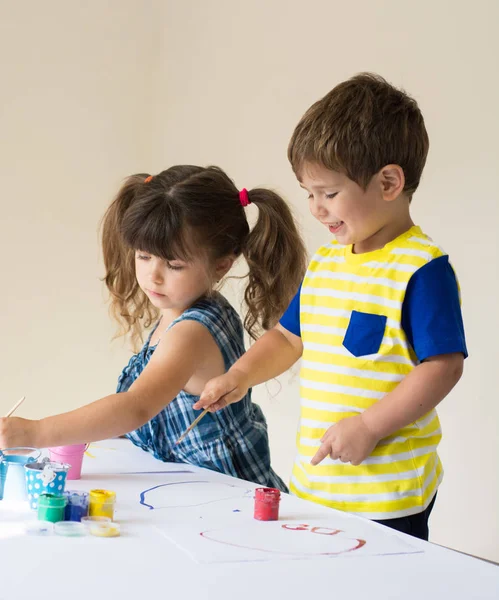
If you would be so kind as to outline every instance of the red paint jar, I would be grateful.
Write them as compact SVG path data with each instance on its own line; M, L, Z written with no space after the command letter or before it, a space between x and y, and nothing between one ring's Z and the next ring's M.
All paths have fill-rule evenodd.
M262 521L269 521L278 520L280 496L280 492L278 489L270 488L257 488L255 492L254 519Z

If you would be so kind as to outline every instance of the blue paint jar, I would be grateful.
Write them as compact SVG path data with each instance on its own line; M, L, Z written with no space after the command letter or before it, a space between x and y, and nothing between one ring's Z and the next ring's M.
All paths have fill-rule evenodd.
M89 504L89 494L86 492L69 490L63 493L67 500L67 504L65 510L65 521L71 521L80 522L83 517L88 516Z

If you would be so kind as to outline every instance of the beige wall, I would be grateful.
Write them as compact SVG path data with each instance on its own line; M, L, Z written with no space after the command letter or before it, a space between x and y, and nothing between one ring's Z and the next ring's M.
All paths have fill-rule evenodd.
M24 393L28 400L18 414L36 417L87 402L112 390L123 359L118 346L111 352L109 346L112 328L102 301L101 268L97 234L99 219L124 174L147 167L150 161L149 146L151 127L150 104L154 63L159 59L160 36L158 28L139 2L131 0L72 2L63 1L2 3L0 26L1 77L0 82L0 242L3 275L2 292L0 296L1 370L0 407L3 411ZM149 4L157 13L156 3Z
M327 233L308 215L306 203L286 161L285 151L291 130L306 108L339 81L363 70L376 71L414 94L424 111L432 146L422 184L414 200L414 219L449 252L462 284L464 316L471 353L462 382L439 409L445 436L440 449L446 473L432 520L432 540L499 561L499 478L498 403L495 385L495 338L499 333L497 310L499 249L496 234L499 211L495 175L499 161L497 57L499 49L495 28L499 17L499 4L494 0L477 0L472 6L441 0L364 2L256 0L242 4L233 0L148 2L130 1L47 4L42 8L34 1L27 20L25 8L9 8L0 25L0 49L3 57L12 57L1 83L1 238L5 287L0 301L2 382L0 408L5 409L24 393L29 398L19 415L38 416L84 403L111 391L127 353L120 345L107 343L112 330L102 300L96 228L104 207L122 175L141 170L157 171L172 163L220 164L240 186L270 185L288 196L302 225L310 252L327 240ZM269 417L274 466L287 478L291 467L298 410L297 376L288 376L256 390L255 395ZM240 292L232 285L231 299Z

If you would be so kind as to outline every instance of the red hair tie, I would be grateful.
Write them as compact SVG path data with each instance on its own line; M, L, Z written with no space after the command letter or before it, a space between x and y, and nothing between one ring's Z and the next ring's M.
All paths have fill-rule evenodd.
M145 184L149 183L153 178L153 176L151 175L147 177L144 181Z
M248 206L251 202L249 198L248 192L246 188L243 188L239 193L239 198L241 206L244 207Z

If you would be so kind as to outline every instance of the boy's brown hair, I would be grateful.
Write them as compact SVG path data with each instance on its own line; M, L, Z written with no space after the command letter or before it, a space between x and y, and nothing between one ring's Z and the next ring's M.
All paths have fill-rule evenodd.
M411 198L419 184L429 148L429 141L422 115L416 101L378 75L370 73L361 73L338 85L320 100L312 105L304 115L294 130L288 149L288 158L298 179L305 162L317 163L329 169L343 173L365 189L373 176L386 164L397 164L403 169L405 177L404 192Z

